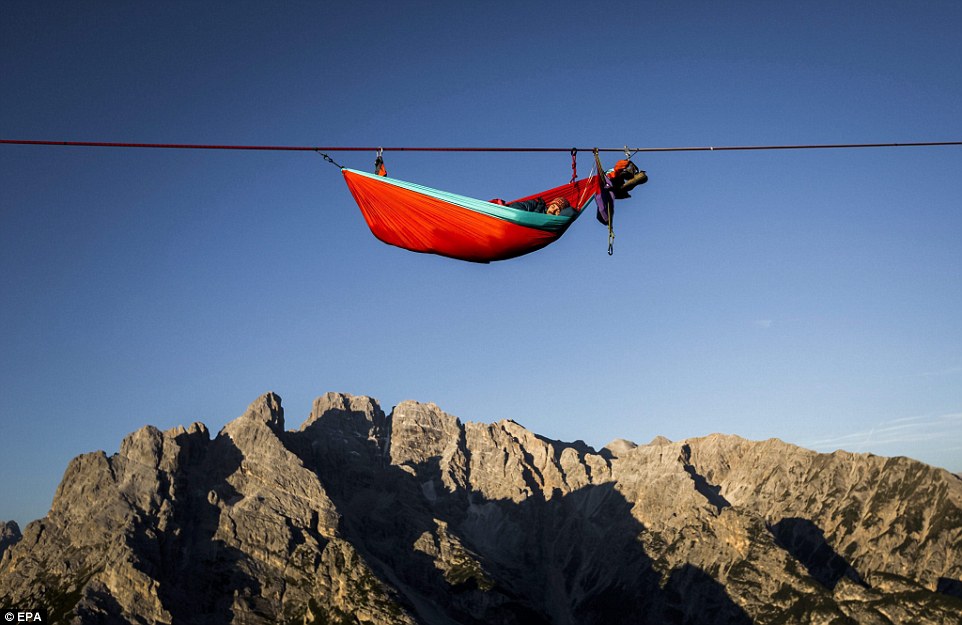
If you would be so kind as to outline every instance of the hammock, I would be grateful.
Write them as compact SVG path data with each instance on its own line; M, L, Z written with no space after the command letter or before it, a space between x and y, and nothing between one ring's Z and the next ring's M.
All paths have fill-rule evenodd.
M572 216L559 216L524 211L399 180L344 168L342 172L349 188L374 236L385 243L415 252L436 254L457 259L482 263L513 258L541 249L560 238L598 191L598 176L593 176L522 198L517 201L541 198L547 203L558 197L565 197L577 212Z

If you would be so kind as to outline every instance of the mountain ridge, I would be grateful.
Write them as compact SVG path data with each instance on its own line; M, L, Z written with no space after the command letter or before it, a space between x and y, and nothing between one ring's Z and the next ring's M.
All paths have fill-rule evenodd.
M658 437L646 446L615 440L599 452L579 441L570 444L541 437L513 421L463 423L434 404L403 401L386 415L375 399L330 392L318 398L300 428L287 431L280 397L268 392L213 437L202 423L161 431L148 425L125 437L116 454L86 453L70 462L47 517L31 523L0 552L0 600L5 604L43 603L59 622L125 622L450 623L700 623L885 622L955 623L962 603L962 480L950 473L912 460L840 452L820 454L773 439L753 442L723 433L674 442Z

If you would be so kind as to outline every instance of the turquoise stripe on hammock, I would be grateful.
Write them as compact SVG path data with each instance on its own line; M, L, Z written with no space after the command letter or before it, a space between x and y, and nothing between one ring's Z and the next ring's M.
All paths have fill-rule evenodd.
M366 172L345 168L352 173L431 197L466 209L521 226L552 232L563 230L581 213L571 216L562 216L528 212L494 204L490 202L435 189L422 185L388 177L379 176ZM589 195L587 201L591 200L594 196Z

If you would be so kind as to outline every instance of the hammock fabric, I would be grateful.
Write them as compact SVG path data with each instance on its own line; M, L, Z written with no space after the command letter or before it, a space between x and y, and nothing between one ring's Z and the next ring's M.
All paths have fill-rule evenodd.
M342 172L352 194L373 234L381 241L410 251L435 254L462 260L484 263L513 258L541 249L559 238L593 199L599 188L598 177L593 176L513 201L541 198L547 203L562 196L577 210L573 216L560 216L523 211L468 197L449 193L413 183L344 168Z

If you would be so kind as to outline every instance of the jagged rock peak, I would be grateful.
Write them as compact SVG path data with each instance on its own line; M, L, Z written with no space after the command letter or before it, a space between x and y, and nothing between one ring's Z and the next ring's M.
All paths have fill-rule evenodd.
M504 419L495 424L499 426L506 432L518 439L528 439L534 437L535 434L513 419Z
M121 443L118 456L126 460L146 467L172 472L190 449L202 446L211 440L206 426L200 423L194 423L188 429L180 426L164 431L149 425L141 428L125 437Z
M126 436L122 441L120 446L119 455L141 465L157 468L162 453L164 434L154 426L147 425Z
M672 443L672 441L664 436L658 435L653 438L647 445L654 446L658 446L667 445Z
M200 422L193 422L189 427L177 426L165 432L168 436L175 437L182 435L193 436L200 434L208 438L209 440L210 434L206 425Z
M635 443L625 439L614 439L603 448L609 453L611 457L617 458L623 456L639 446Z
M281 402L281 398L276 394L272 392L268 392L257 399L248 407L241 419L252 420L267 425L269 429L278 434L282 433L285 427L284 412Z
M398 465L409 463L416 465L427 461L431 458L443 456L445 451L456 445L463 435L463 427L459 419L442 411L438 406L432 403L423 404L415 401L407 400L398 404L391 413L391 437L390 454L391 462Z
M342 430L347 429L365 433L369 432L372 427L382 427L387 419L377 401L367 396L355 396L343 393L329 392L315 399L309 416L300 427L300 431L304 431L316 423L323 421L323 425Z

